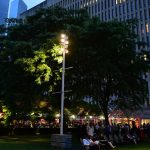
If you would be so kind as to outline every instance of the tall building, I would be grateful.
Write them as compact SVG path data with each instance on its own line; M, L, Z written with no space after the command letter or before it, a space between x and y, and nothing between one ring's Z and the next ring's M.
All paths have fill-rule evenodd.
M20 14L20 18L25 19L26 16L30 16L34 14L35 14L36 11L41 8L45 8L51 6L47 4L47 0L44 1L39 4L24 12Z
M137 28L135 32L139 35L139 40L147 43L147 45L146 49L149 50L150 50L150 0L47 0L21 14L21 18L22 16L24 19L25 16L34 14L36 9L47 7L53 7L58 6L69 9L77 9L86 8L90 16L97 16L99 17L101 21L109 21L115 19L117 19L119 21L123 21L129 19L136 18L139 20Z
M25 12L27 10L27 6L24 2L23 0L13 0L10 5L9 16L7 17L12 18L19 18L21 13Z
M9 17L8 16L9 2L11 0L0 0L0 24L5 24L5 18Z

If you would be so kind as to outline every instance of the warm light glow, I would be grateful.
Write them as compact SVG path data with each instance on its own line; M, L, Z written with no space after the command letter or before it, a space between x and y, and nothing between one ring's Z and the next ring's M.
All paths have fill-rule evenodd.
M0 112L0 118L4 117L3 116L2 112L1 114Z
M32 112L31 115L34 115L34 112Z
M75 115L71 115L73 116L70 116L70 118L75 119Z
M69 43L69 41L65 41L65 44L68 45Z
M56 114L55 117L58 118L60 117L60 114Z
M120 4L126 1L127 0L116 0L116 4Z
M63 53L64 49L64 47L61 47L61 53Z
M60 38L61 46L61 53L66 52L64 53L68 53L68 50L67 50L69 43L68 38L65 34L61 34L61 40Z
M149 30L149 26L147 22L146 24L146 31L148 34Z
M94 117L90 116L88 117L91 119Z
M61 34L61 38L65 38L66 35L65 34Z
M148 55L144 54L144 60L147 61L147 56Z
M46 101L40 101L39 103L39 107L42 108L46 107L48 104L48 102Z
M65 41L64 37L63 39L62 37L61 42L64 43Z
M104 116L103 115L99 117L101 118L99 119L104 120Z

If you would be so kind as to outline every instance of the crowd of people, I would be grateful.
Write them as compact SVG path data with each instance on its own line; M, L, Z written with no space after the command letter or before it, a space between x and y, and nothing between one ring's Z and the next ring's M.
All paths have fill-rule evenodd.
M95 124L94 123L80 124L78 126L78 135L82 143L85 147L86 150L94 148L94 150L97 148L98 150L100 146L107 146L111 148L116 148L114 147L121 145L119 144L129 143L138 144L138 142L142 141L146 138L150 138L150 124L144 124L139 127L136 127L135 122L131 122L133 123L131 125L127 124L119 124L105 125L99 122Z
M150 138L150 123L144 124L140 125L142 126L137 127L134 121L130 124L124 123L125 124L120 124L112 123L111 125L107 125L103 122L92 123L94 122L84 123L72 124L71 128L77 128L78 137L86 149L87 150L97 149L99 150L101 146L106 146L113 149L117 147L121 144L128 143L137 144L142 141L146 138ZM29 121L31 120L21 121L13 120L9 127L10 129L10 135L11 135L15 134L13 133L16 128L33 128L37 129L44 128L60 128L60 124L57 122L49 122L44 119L40 119L39 121ZM67 128L70 128L70 124L68 124Z

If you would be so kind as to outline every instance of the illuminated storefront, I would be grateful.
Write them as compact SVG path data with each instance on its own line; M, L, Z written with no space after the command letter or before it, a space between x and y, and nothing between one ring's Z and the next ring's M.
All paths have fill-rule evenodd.
M110 124L116 123L117 124L130 124L128 125L132 126L133 121L137 127L140 127L141 121L140 114L136 113L132 113L132 114L128 112L128 114L126 111L126 113L120 110L116 110L112 112L109 114L109 120Z
M146 107L148 108L145 108L141 114L140 118L141 116L141 124L142 124L146 123L144 124L150 123L150 108Z
M132 126L132 122L135 122L135 125L138 127L144 123L146 123L144 124L150 123L150 108L144 108L144 110L143 111L139 111L135 113L129 113L127 114L122 111L118 110L111 113L110 112L109 118L110 124L116 123L123 124L127 123L128 124Z

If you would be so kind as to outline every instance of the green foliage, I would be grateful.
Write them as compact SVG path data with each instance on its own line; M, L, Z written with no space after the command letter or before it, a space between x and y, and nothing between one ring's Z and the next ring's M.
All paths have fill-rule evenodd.
M37 50L39 51L34 51L33 56L34 54L33 58L22 58L17 60L16 63L21 64L26 72L28 72L33 75L35 76L35 82L38 84L42 84L42 82L48 82L52 77L54 73L58 76L57 79L61 79L59 78L59 74L53 70L53 73L52 70L52 66L51 67L48 65L53 65L52 63L55 61L59 63L58 64L61 62L59 61L63 59L61 58L63 57L59 56L60 47L55 45L54 45L52 49L46 51L45 49ZM45 63L50 62L51 60L51 64L47 64ZM51 54L51 56L48 56L48 54Z
M1 102L0 100L0 123L1 127L3 127L7 125L7 121L9 117L11 114L10 110L7 108L8 107L4 105L2 100Z
M140 57L135 51L136 38L137 38L132 29L133 29L136 23L131 21L125 22L119 22L115 21L109 22L101 22L94 18L92 22L91 20L82 31L77 29L78 33L70 31L73 39L75 40L71 49L73 52L72 56L70 56L70 60L74 68L71 73L73 78L69 79L73 81L71 86L75 92L75 99L80 96L84 97L86 95L92 97L104 114L107 122L108 122L108 112L113 109L118 108L124 109L135 110L141 107L145 100L146 96L146 82L141 75L148 69L147 65ZM80 31L80 37L76 36Z
M117 108L134 110L140 107L145 101L146 89L146 85L145 81L142 77L143 72L146 72L148 68L146 62L141 58L142 54L135 53L135 45L138 37L134 33L134 29L136 25L136 20L129 20L126 22L119 22L115 21L109 22L100 22L97 17L90 19L85 10L68 10L57 7L53 8L41 9L35 14L26 18L25 22L9 27L7 37L2 36L2 40L0 44L2 44L2 50L0 53L1 62L0 67L1 72L0 77L0 95L10 109L15 112L30 112L35 107L36 101L46 98L48 100L52 101L51 103L59 109L58 105L60 102L60 95L50 96L52 92L60 91L61 67L62 57L60 53L59 38L60 33L63 31L68 34L70 43L68 49L70 52L66 56L66 67L73 66L73 69L66 71L65 78L65 90L72 89L73 93L65 93L65 106L69 107L72 104L77 104L76 107L81 101L81 106L84 106L85 110L89 112L94 111L89 107L92 107L96 110L100 109L99 112L103 111L107 122L109 110L110 111ZM85 96L88 96L92 98L93 102L92 104L83 104L82 101ZM4 28L0 28L0 33L4 32Z
M74 10L67 10L57 7L53 8L42 9L32 16L27 17L24 22L17 22L20 20L8 19L7 20L9 24L14 26L10 26L7 30L7 37L4 36L2 41L0 43L3 45L2 50L0 53L0 61L1 59L0 68L1 72L0 77L0 85L1 83L0 92L0 97L12 112L12 114L19 113L24 114L29 112L35 107L36 101L46 98L47 100L51 99L50 96L53 91L57 88L58 92L60 90L59 86L61 77L61 67L62 57L60 53L59 39L58 35L63 31L67 29L71 25L78 26L83 25L85 21L88 17L86 12L83 10L78 11ZM5 28L0 28L0 33L5 33ZM57 101L56 107L61 96L58 98L54 98L54 101Z

